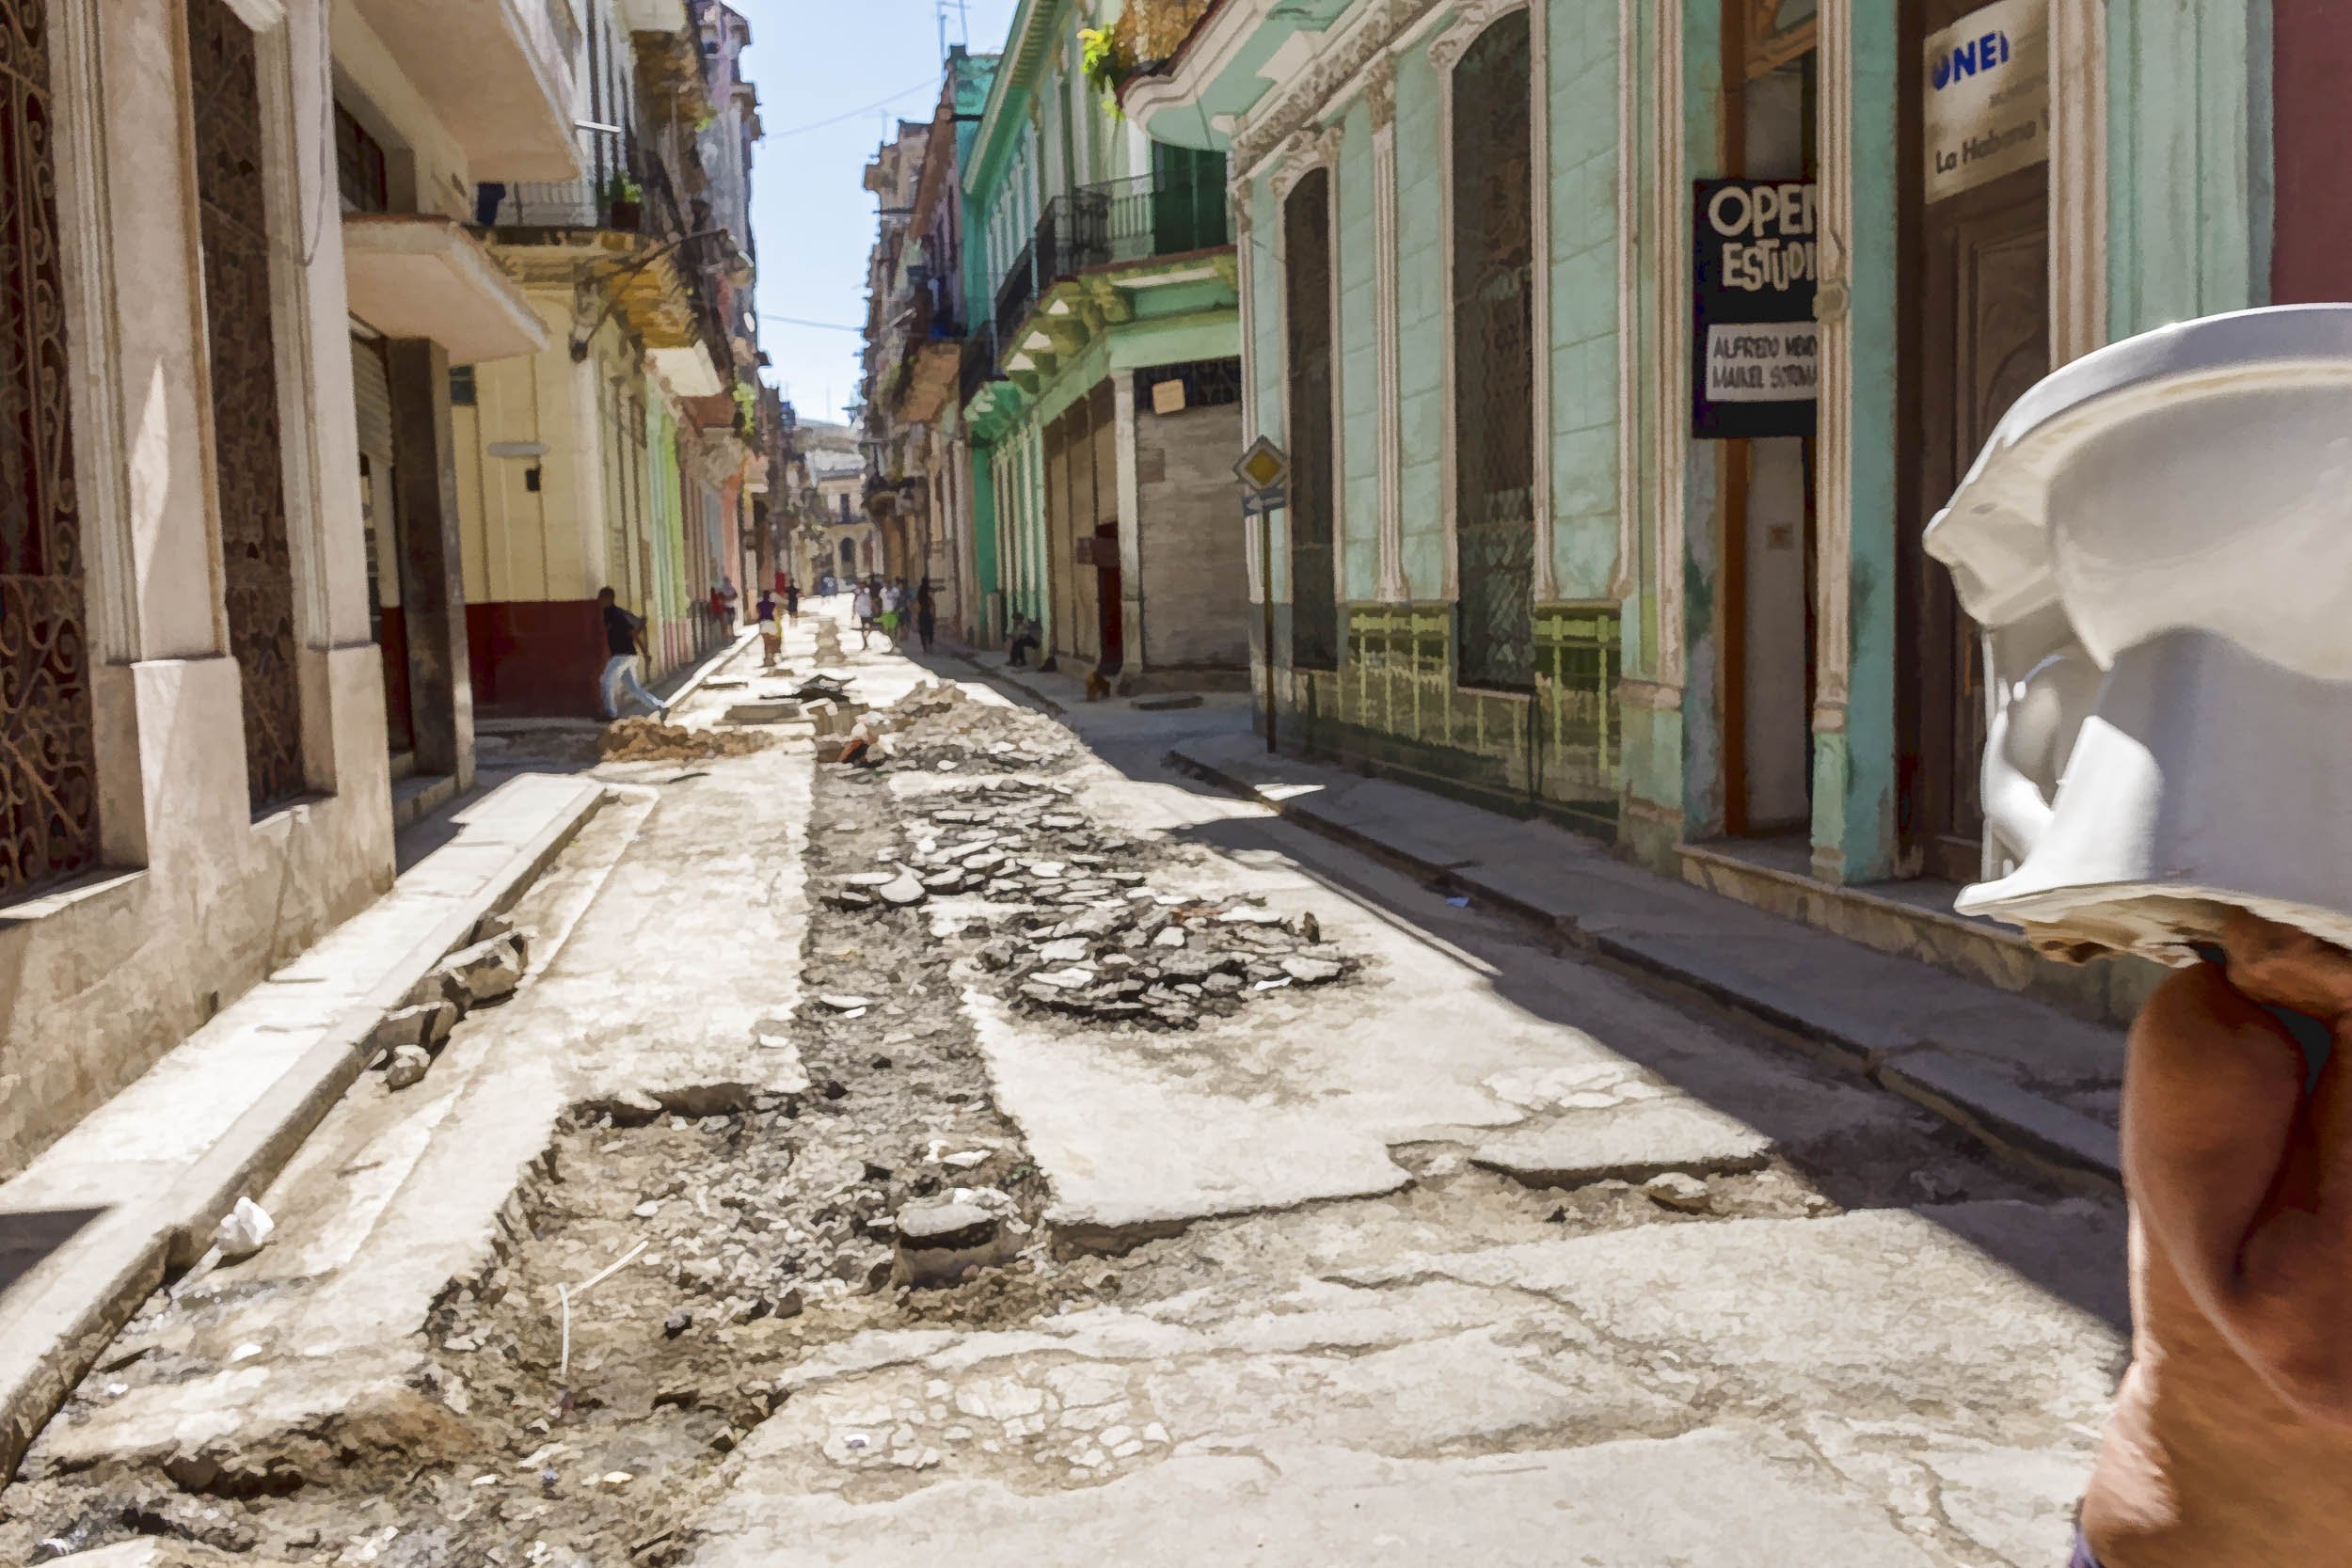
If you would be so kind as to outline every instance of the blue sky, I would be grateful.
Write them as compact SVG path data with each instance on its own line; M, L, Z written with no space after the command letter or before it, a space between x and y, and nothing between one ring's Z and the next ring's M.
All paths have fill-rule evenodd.
M864 318L865 264L875 229L875 198L861 186L863 166L898 117L927 120L936 103L940 78L939 6L935 0L731 0L752 24L754 42L746 57L746 72L758 87L766 138L754 150L754 220L759 264L756 296L762 345L773 362L772 375L804 418L837 420L855 391L860 340L854 332L790 325L779 316L855 327ZM1018 0L965 0L972 49L982 54L999 50ZM958 42L960 25L955 0L946 0L947 40Z

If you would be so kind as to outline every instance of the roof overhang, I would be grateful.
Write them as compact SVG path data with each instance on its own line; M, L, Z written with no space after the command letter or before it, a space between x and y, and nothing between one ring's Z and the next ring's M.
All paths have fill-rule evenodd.
M631 32L676 33L691 25L685 0L624 0L623 12Z
M1223 0L1201 21L1177 55L1161 70L1130 80L1120 93L1120 109L1150 139L1201 150L1229 149L1233 124L1279 85L1294 80L1321 51L1328 29L1349 8L1351 0Z
M455 366L534 354L549 342L547 327L520 288L479 240L454 220L435 214L350 214L343 218L344 266L350 313L375 330L392 339L428 339L441 344Z
M647 349L647 362L674 392L682 398L708 397L728 389L706 345L698 341L684 347Z
M559 15L568 24L570 11L525 0L352 0L354 7L463 150L477 179L548 182L576 180L581 169L572 107L580 41L575 24L567 37L558 37Z

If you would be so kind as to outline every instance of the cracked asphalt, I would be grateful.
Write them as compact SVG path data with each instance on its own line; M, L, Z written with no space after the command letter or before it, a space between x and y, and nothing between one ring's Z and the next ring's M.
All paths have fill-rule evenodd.
M1180 1031L1018 1006L978 953L1029 918L1035 884L882 911L834 909L822 890L899 850L955 791L996 776L970 745L855 774L818 767L801 731L755 755L602 770L628 787L535 892L534 971L513 1004L470 1017L414 1100L362 1089L267 1200L287 1223L278 1261L145 1314L0 1496L0 1558L28 1560L138 1539L184 1560L408 1564L987 1565L1402 1564L1457 1558L1496 1566L2055 1565L2124 1354L2121 1205L2065 1193L1995 1162L1946 1125L1720 1017L1661 998L1164 766L1175 737L1248 723L1238 698L1148 714L1116 702L1018 722L1060 751L1049 777L1090 832L1145 842L1136 899L1305 916L1351 967L1344 984L1269 989ZM999 1189L1023 1227L1017 1259L941 1291L910 1291L887 1277L891 1211L961 1186ZM969 664L850 650L841 664L878 705L935 676L1006 705ZM559 1337L551 1304L636 1237L655 1240ZM373 1331L295 1343L362 1310ZM876 1010L848 1022L818 1000L847 991ZM718 721L724 688L697 699L689 722Z

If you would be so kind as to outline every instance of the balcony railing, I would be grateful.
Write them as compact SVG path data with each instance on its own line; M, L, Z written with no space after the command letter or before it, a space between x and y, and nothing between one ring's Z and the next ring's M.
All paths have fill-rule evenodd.
M1148 175L1087 187L1048 202L1031 240L1008 269L997 290L993 318L999 341L1009 343L1039 296L1056 281L1088 268L1217 247L1231 243L1225 191L1219 180L1166 181Z
M959 405L968 405L985 385L1002 378L997 362L997 338L993 326L983 323L966 340L963 346L959 377Z
M665 170L659 160L632 148L622 161L601 156L588 178L565 182L477 185L475 223L484 228L601 230L640 233L658 238L675 238L688 232Z

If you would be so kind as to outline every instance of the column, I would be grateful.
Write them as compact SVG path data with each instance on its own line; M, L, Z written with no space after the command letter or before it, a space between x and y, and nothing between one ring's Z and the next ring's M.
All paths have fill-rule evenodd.
M1399 280L1393 66L1384 55L1375 67L1366 94L1374 128L1372 141L1375 247L1375 328L1378 403L1376 418L1378 510L1376 598L1397 604L1411 597L1402 564L1401 397L1398 337Z
M472 706L462 576L462 556L446 349L428 340L392 341L387 356L393 412L395 502L400 519L402 603L408 643L416 762L420 772L455 776L460 791L471 786L475 762Z
M1822 9L1820 67L1820 399L1817 444L1817 633L1812 871L1824 881L1855 882L1881 879L1894 872L1896 811L1895 646L1896 409L1885 392L1898 385L1898 37L1893 12L1836 4Z
M1121 592L1122 683L1141 674L1145 667L1142 571L1139 531L1139 484L1137 460L1137 432L1134 372L1122 371L1113 372L1116 504Z

